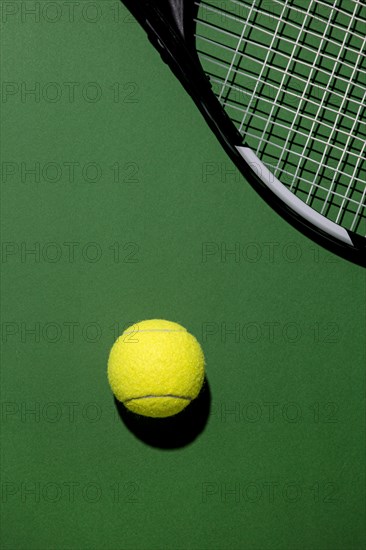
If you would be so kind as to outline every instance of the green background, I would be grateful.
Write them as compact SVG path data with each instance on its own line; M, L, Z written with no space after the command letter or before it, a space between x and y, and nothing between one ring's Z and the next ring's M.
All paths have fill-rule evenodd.
M4 550L89 549L127 550L164 549L248 549L349 550L365 548L365 371L364 271L316 246L277 216L236 172L191 101L148 42L143 32L117 1L75 2L73 12L64 3L2 2L1 174L2 192L2 361L1 378L2 500L1 545ZM173 320L185 325L203 344L212 403L205 428L189 445L168 450L144 443L119 417L106 378L107 355L116 336L131 322L157 317Z

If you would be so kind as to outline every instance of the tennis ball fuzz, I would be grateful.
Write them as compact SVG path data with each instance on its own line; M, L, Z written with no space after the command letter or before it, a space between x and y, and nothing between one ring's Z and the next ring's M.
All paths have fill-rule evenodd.
M124 404L127 408L135 413L146 416L160 418L172 416L180 412L194 399L199 395L204 379L204 356L198 341L182 326L176 323L164 320L154 319L139 322L126 329L113 345L108 359L108 378L110 386L116 398Z

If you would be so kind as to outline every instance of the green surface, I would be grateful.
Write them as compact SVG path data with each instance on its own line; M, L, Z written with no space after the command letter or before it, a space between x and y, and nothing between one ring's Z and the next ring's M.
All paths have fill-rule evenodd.
M1 2L2 94L2 361L1 380L2 498L1 547L5 550L159 550L163 549L222 550L359 550L365 547L365 368L364 271L318 248L277 216L236 172L189 99L138 28L118 2L98 2L99 12L82 12L86 2L75 3L74 22L63 3L59 20L51 23L52 11L26 16L31 2ZM106 366L109 350L116 336L131 322L158 316L180 322L201 341L206 357L211 406L205 429L186 447L168 450L146 444L120 420L107 381ZM8 5L21 11L4 17ZM40 89L39 96L26 94L29 89ZM92 102L94 90L102 94L99 100ZM74 82L74 98L67 92Z

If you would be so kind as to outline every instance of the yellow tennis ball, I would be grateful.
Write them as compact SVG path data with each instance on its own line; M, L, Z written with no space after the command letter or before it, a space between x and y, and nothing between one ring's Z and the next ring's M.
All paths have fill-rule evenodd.
M152 417L166 417L174 415L181 411L194 399L198 396L204 380L204 356L198 341L183 327L176 323L164 320L155 319L140 322L133 325L124 331L114 344L111 350L108 363L108 377L110 386L116 398L132 411L141 415Z

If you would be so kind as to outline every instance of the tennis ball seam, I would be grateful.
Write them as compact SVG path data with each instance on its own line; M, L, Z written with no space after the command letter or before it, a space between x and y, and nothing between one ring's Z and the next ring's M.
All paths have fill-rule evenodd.
M170 394L151 394L149 395L140 396L136 397L132 397L128 398L123 401L125 403L132 401L150 398L168 398L181 399L189 401L192 401L192 398L187 396L178 395Z
M144 333L159 332L165 332L170 333L177 332L179 333L184 332L182 333L187 332L186 330L170 329L138 329L136 330L127 332L126 330L122 335L127 335L132 334L136 335L139 333L146 332Z

